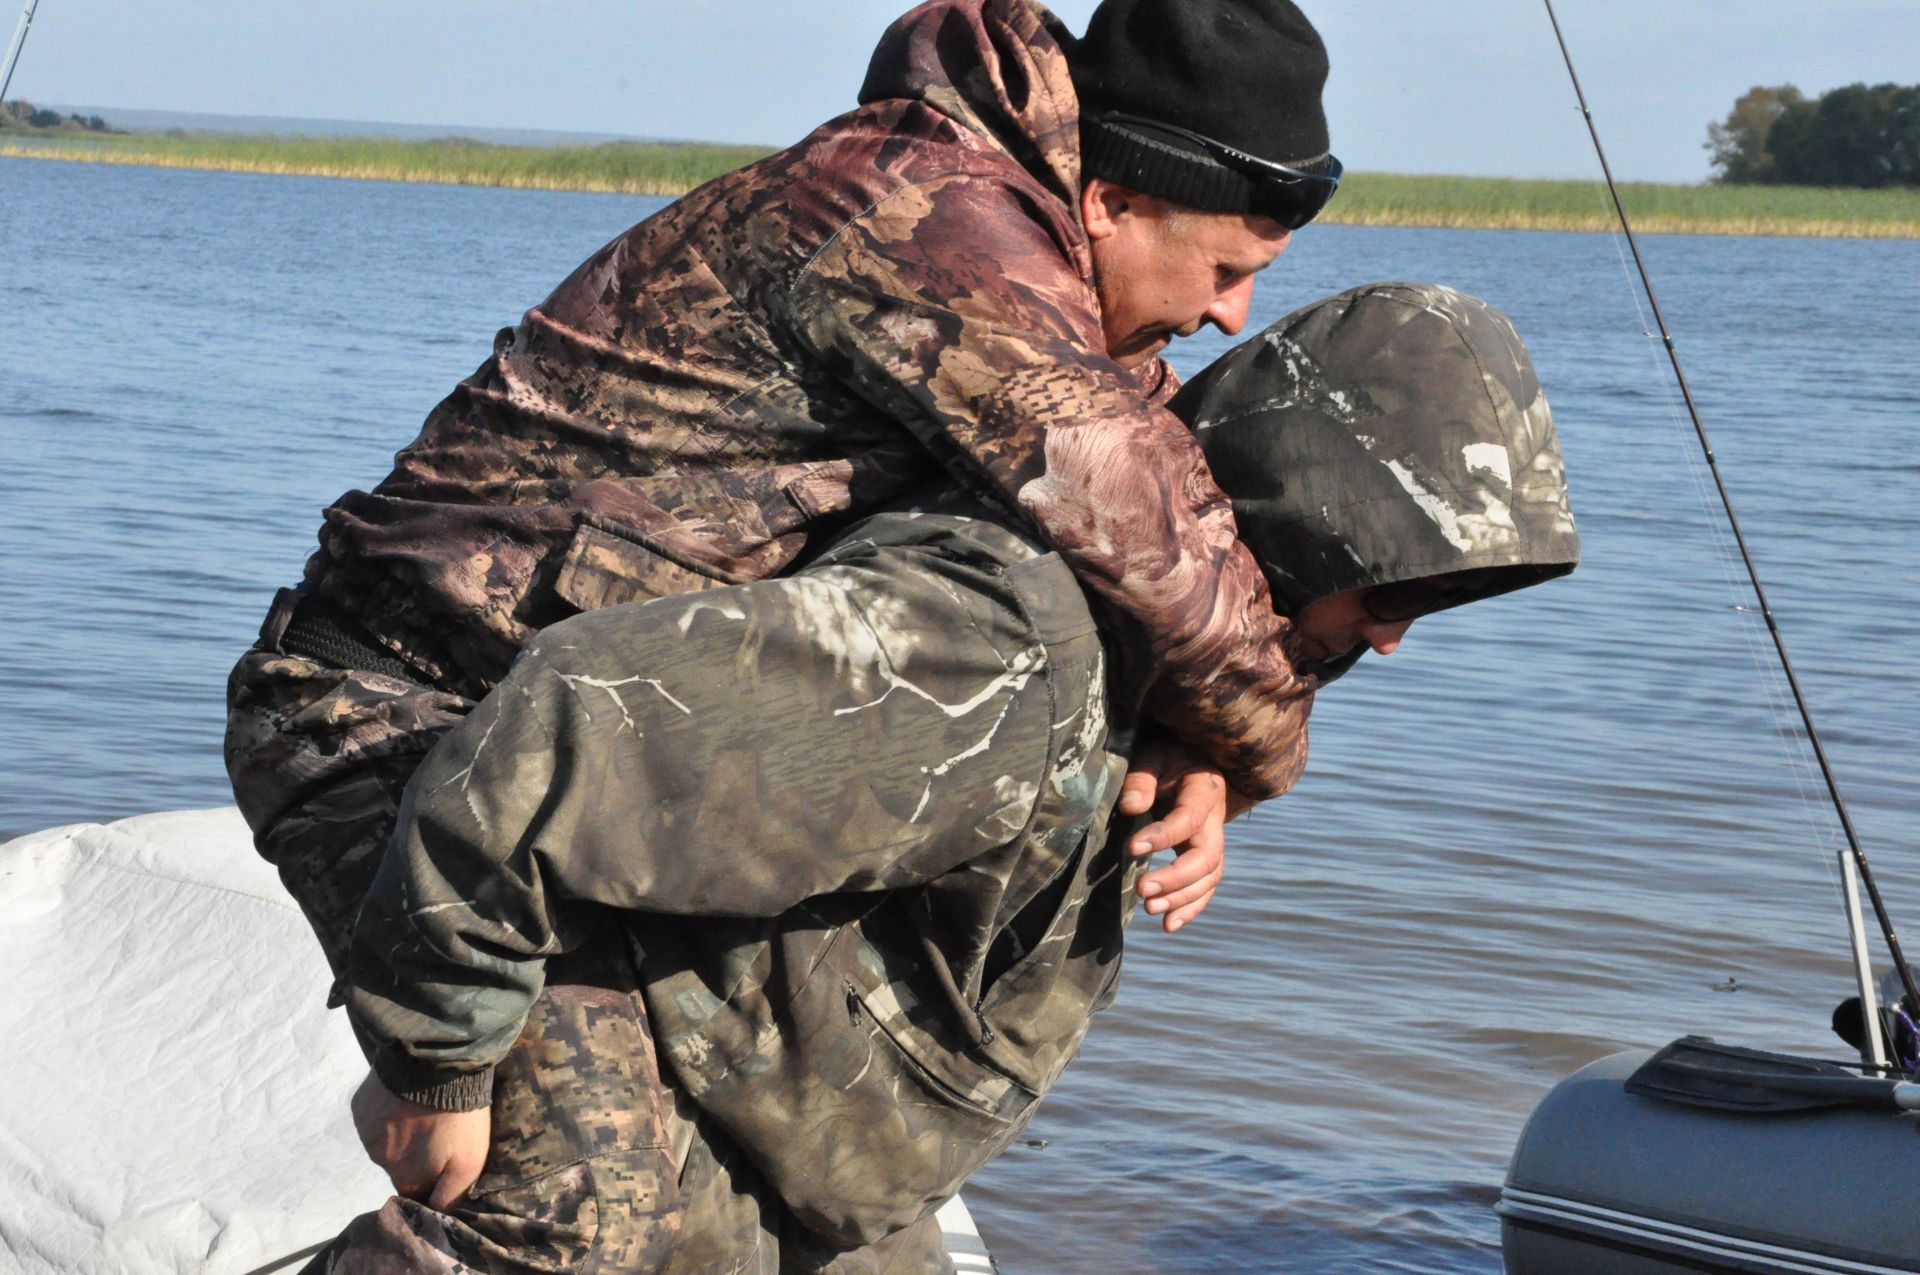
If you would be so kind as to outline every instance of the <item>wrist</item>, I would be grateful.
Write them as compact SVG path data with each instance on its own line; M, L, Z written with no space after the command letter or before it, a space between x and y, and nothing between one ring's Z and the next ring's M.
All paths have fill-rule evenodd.
M427 1064L403 1055L382 1051L373 1060L372 1069L376 1078L392 1097L417 1106L443 1112L463 1112L487 1108L491 1105L494 1071L491 1066L461 1069Z

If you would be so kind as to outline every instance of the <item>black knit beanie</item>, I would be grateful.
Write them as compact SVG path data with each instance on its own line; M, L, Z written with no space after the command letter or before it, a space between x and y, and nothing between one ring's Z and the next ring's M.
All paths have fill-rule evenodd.
M1139 122L1156 121L1199 134L1266 161L1317 172L1329 159L1329 140L1321 97L1329 66L1324 45L1308 19L1290 0L1104 0L1092 17L1085 35L1068 50L1069 66L1080 103L1083 177L1099 177L1197 210L1255 212L1254 180L1188 139Z

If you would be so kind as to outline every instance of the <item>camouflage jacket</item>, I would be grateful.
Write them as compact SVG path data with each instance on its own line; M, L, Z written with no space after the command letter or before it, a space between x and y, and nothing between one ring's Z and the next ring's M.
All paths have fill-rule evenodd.
M539 635L502 687L441 738L416 773L353 937L349 1011L383 1084L403 1098L450 1109L485 1106L555 953L592 944L608 907L620 910L637 950L651 1031L678 1086L760 1170L806 1227L843 1245L865 1244L919 1218L1018 1133L1112 992L1138 871L1105 830L1131 740L1125 718L1108 729L1105 662L1095 619L1061 559L1007 528L949 508L868 519L789 578L574 618ZM1389 282L1355 289L1292 313L1194 378L1179 401L1236 497L1243 529L1289 608L1354 589L1423 582L1422 614L1552 579L1572 569L1579 552L1553 418L1521 339L1497 310L1444 287Z
M843 1248L872 1243L926 1215L1019 1133L1112 992L1140 862L1105 837L1130 731L1107 716L1105 653L1088 602L1059 556L991 521L922 511L866 519L797 574L719 593L689 593L571 618L537 634L500 686L439 741L417 770L353 934L347 1008L382 1085L412 1102L468 1110L495 1100L494 1067L509 1066L553 956L631 937L652 1038L676 1086L758 1170L805 1226Z
M1185 427L1161 406L1175 385L1164 363L1136 378L1105 357L1088 241L1078 220L1078 114L1062 48L1072 36L1031 0L932 0L891 26L874 55L858 108L785 150L700 188L605 246L495 343L494 355L437 406L383 483L330 506L307 580L433 680L472 696L490 688L533 632L576 611L778 574L851 520L929 486L954 484L1027 518L1096 598L1119 659L1117 690L1208 754L1249 796L1284 792L1303 767L1310 683L1294 678L1260 571L1236 538L1232 512Z

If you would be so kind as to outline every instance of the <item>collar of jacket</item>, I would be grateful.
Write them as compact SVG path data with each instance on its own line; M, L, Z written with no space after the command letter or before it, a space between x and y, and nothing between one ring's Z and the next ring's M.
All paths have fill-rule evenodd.
M858 99L862 105L892 99L916 100L963 125L1009 155L1078 214L1080 182L1079 109L1065 53L1075 38L1052 12L1032 0L929 0L898 19L885 33L873 55Z

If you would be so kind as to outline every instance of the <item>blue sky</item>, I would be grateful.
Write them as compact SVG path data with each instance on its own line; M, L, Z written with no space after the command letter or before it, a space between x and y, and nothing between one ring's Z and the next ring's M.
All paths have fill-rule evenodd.
M796 3L792 0L340 0L294 5L242 0L43 0L12 94L44 103L785 143L849 105L876 36L905 0ZM1328 105L1337 150L1354 169L1534 176L1587 176L1595 170L1540 0L1305 0L1333 55ZM1751 84L1793 82L1811 94L1846 82L1920 79L1920 12L1910 0L1555 0L1617 172L1624 177L1685 182L1705 177L1704 128ZM1062 0L1053 7L1077 31L1096 0ZM20 0L0 0L8 32Z

